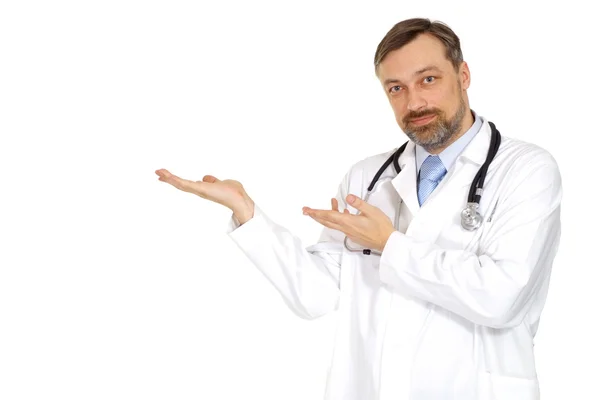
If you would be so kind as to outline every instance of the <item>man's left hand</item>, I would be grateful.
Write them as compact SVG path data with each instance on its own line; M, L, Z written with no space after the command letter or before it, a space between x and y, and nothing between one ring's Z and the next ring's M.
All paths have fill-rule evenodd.
M342 232L353 241L367 248L375 249L381 252L390 236L395 230L391 221L387 215L378 208L353 195L348 195L346 199L347 203L351 205L359 211L359 215L353 215L346 209L341 213L338 208L338 202L334 197L332 200L332 210L318 210L307 207L303 207L303 213L311 217L318 222L325 226Z

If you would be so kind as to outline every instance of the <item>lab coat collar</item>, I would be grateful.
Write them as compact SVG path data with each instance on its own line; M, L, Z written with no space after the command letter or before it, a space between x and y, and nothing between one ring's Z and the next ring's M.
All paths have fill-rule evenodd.
M483 123L479 131L463 151L457 158L457 162L461 162L469 161L480 166L484 163L489 149L491 137L491 128L488 121L482 117Z

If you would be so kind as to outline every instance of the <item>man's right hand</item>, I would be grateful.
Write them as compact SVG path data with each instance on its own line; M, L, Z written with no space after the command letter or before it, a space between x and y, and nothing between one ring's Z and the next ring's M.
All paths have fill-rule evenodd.
M180 190L198 195L203 198L223 205L232 210L241 225L253 217L254 211L254 202L247 194L240 182L233 180L220 180L213 176L209 175L204 176L203 181L193 181L184 179L172 174L165 169L160 169L154 172L159 176L159 180L170 184Z

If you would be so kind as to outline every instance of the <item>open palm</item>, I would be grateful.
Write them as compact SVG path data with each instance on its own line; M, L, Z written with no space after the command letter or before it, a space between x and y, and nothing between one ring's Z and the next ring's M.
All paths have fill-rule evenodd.
M213 176L209 175L204 176L202 181L195 181L183 179L171 173L165 169L160 169L154 172L159 176L159 180L170 184L180 190L198 195L198 196L223 205L233 210L237 204L244 200L245 194L244 188L240 182L235 180L220 180Z

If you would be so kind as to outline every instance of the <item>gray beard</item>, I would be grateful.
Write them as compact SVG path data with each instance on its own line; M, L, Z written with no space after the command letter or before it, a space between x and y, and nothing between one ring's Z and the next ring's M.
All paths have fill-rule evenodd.
M439 118L436 120L435 124L431 126L427 125L421 129L417 128L412 130L406 128L405 133L408 138L416 144L422 146L426 151L431 152L440 148L444 148L447 144L458 132L461 126L461 123L467 111L466 103L461 99L461 102L459 108L453 117L449 120L443 120ZM428 131L434 131L425 138L421 133Z

